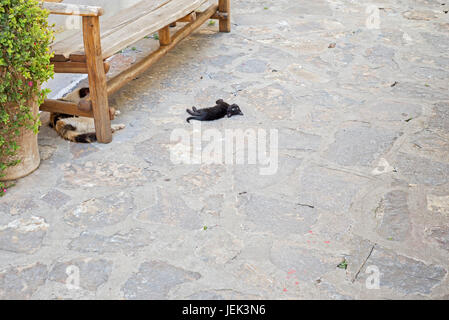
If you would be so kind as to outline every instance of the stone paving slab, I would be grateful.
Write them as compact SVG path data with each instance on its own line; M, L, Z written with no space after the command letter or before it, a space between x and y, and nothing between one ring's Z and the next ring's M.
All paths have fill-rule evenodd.
M122 112L114 122L127 124L125 129L115 133L113 143L82 145L61 140L47 125L41 128L39 139L42 162L38 171L21 180L0 199L0 299L441 299L449 298L449 27L449 2L424 0L358 1L348 0L278 1L232 0L232 33L218 34L216 24L206 24L154 66L110 98L110 105ZM226 130L276 130L278 135L277 168L274 175L260 175L261 163L219 164L177 164L170 156L174 149L178 156L183 144L170 138L176 130L185 130L193 138L192 125L185 122L187 107L211 107L218 98L239 104L245 115L203 124L201 130L225 136ZM114 56L113 70L137 60L158 43L150 37ZM230 154L249 151L247 146Z

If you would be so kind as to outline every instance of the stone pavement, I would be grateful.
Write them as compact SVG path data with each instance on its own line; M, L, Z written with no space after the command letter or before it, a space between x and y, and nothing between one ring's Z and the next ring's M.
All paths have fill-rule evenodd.
M372 1L338 0L291 1L287 0L233 0L232 34L217 34L217 25L205 25L157 64L110 99L111 105L122 111L115 122L127 124L127 128L114 134L113 143L85 145L65 142L46 126L39 135L42 164L35 173L17 182L0 201L0 298L69 299L363 299L449 299L449 13L449 4L442 0L386 0ZM220 98L239 104L246 115L203 124L203 129L278 129L279 138L278 172L273 175L259 175L258 165L201 165L175 164L170 160L171 134L175 129L192 129L185 121L187 106L208 107ZM126 58L145 47L139 44L121 54Z

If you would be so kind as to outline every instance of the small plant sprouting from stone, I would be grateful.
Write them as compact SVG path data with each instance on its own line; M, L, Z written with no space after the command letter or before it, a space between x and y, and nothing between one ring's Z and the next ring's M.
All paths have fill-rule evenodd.
M158 34L154 34L153 37L155 40L159 40L159 35Z
M131 51L136 51L138 49L135 47L130 48L133 50Z
M264 7L264 10L268 10L268 7Z
M203 229L205 231L209 228L206 226L204 226Z
M404 121L407 122L408 122L412 120L414 118L409 118Z
M214 26L216 22L214 21L216 20L209 20L208 26L209 25L210 26Z
M338 268L346 270L348 265L346 259L342 259L344 260L339 264L337 266Z

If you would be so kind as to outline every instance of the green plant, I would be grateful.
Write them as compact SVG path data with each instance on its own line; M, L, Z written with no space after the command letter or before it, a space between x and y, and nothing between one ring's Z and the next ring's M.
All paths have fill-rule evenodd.
M40 105L50 90L40 88L40 84L54 76L53 67L50 63L51 54L49 46L53 40L53 32L47 23L48 11L41 8L37 0L0 0L0 130L0 176L2 176L5 169L16 164L21 161L13 158L19 148L16 141L22 127L32 130L37 134L40 123L39 118L33 114L28 102L35 98ZM0 181L0 195L4 194L6 185Z
M345 269L346 270L348 266L346 259L344 259L341 263L336 266L341 269Z

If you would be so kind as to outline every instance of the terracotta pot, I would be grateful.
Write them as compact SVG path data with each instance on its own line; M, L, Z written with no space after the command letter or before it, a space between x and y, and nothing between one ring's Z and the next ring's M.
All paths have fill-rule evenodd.
M20 147L15 156L6 159L2 159L2 162L8 162L14 160L21 159L20 163L14 166L10 167L3 171L5 175L0 178L0 181L6 181L18 179L28 175L37 169L40 163L40 159L37 136L33 131L21 126L19 135L16 139L17 143ZM38 115L39 107L35 98L33 101L27 103L32 109L34 115Z

